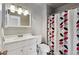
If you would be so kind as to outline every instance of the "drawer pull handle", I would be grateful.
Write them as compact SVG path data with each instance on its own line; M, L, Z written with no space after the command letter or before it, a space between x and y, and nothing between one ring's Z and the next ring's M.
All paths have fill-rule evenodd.
M23 50L20 51L23 52Z
M32 48L29 49L32 50Z

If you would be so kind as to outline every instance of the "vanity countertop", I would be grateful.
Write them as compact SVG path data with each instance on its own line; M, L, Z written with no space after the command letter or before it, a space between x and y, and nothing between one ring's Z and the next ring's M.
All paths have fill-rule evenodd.
M26 36L22 37L18 37L10 38L6 38L4 42L6 44L16 42L20 41L27 40L34 38L36 38L36 36Z

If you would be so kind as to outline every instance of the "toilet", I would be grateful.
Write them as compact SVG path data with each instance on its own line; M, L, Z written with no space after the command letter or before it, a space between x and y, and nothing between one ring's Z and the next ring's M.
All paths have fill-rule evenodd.
M37 54L40 55L48 55L46 54L50 51L50 47L46 44L44 43L40 43L42 42L42 36L37 36L37 42L36 40L37 46Z

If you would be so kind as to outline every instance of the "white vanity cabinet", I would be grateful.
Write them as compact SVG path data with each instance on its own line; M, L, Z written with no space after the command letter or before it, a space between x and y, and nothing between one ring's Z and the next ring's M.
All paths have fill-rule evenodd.
M37 54L36 49L36 40L32 38L33 39L24 40L10 43L5 43L5 48L8 50L7 55L36 55ZM19 40L19 39L18 38L18 40Z

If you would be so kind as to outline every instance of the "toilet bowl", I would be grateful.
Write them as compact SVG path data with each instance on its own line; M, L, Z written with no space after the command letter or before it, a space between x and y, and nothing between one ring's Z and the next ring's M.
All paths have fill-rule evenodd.
M47 55L47 54L50 50L50 48L47 44L43 43L41 43L42 39L42 36L37 36L37 42L36 40L37 46L37 54L40 55Z
M38 45L39 49L39 54L42 55L47 55L47 54L50 50L49 46L45 44L40 44Z

